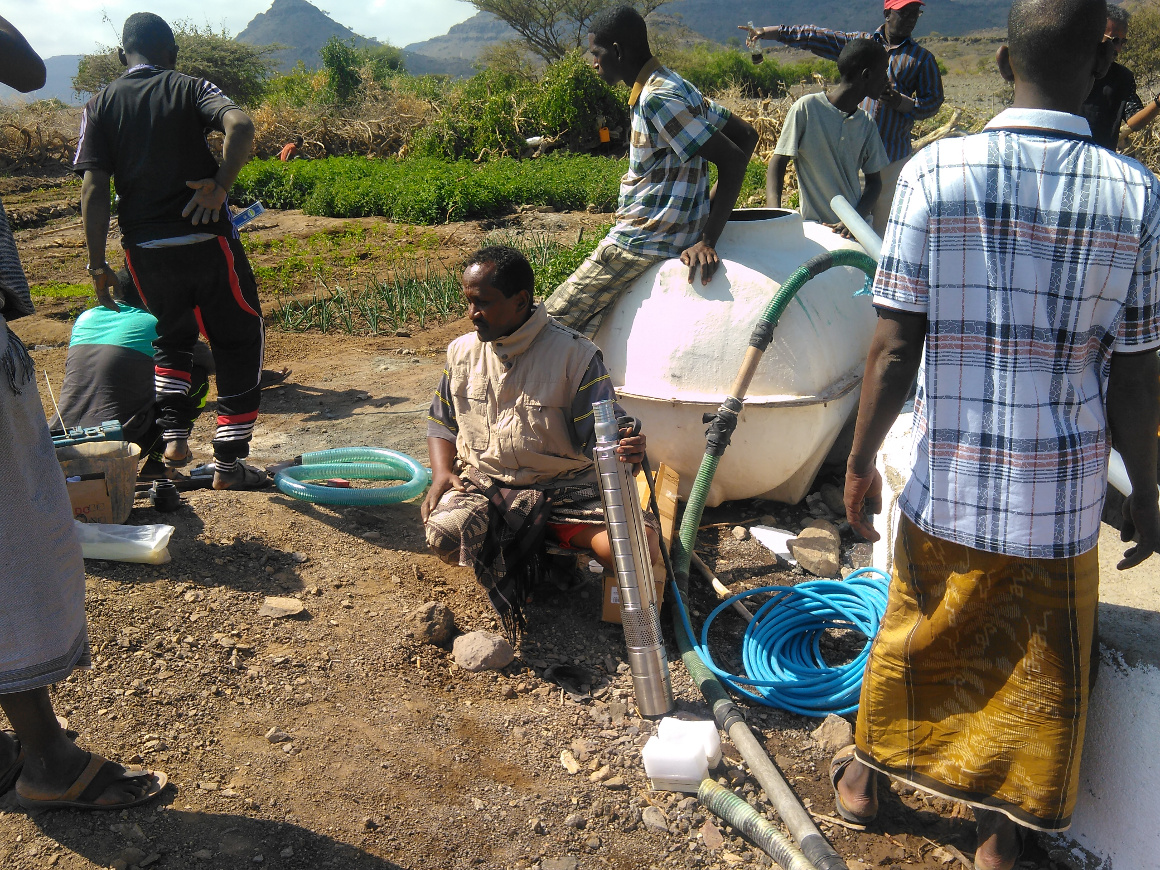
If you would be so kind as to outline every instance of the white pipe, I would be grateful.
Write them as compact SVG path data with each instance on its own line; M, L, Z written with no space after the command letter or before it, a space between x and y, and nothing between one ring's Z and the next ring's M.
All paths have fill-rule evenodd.
M1116 449L1111 449L1108 464L1108 483L1126 497L1131 495L1133 490L1123 458Z
M867 222L858 213L841 194L834 196L830 203L832 209L870 257L876 261L880 260L882 241Z

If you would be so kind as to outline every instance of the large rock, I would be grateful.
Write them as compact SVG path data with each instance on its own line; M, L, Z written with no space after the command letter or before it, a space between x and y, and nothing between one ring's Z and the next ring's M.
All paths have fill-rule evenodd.
M829 714L820 726L811 733L811 737L818 743L819 747L830 753L834 753L854 743L852 728L849 722L844 718L835 714Z
M506 639L498 635L481 631L475 631L462 635L455 639L453 646L453 656L456 664L465 670L474 672L490 669L499 669L510 663L515 657L514 651Z
M837 575L839 567L841 539L836 527L832 523L822 520L812 520L797 537L788 541L789 548L799 565L812 574L819 577L832 577Z
M290 597L267 596L259 612L259 616L278 618L286 618L301 614L305 609L302 600Z
M405 632L419 642L441 645L449 640L454 629L454 618L452 612L443 604L436 602L427 602L405 616L403 622Z

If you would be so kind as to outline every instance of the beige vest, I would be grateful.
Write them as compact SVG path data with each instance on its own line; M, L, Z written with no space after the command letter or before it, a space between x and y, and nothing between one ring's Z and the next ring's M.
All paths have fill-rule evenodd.
M589 340L551 319L541 303L527 322L513 333L488 344L480 341L475 333L462 336L448 346L448 373L453 406L459 430L456 441L458 458L504 486L537 487L564 480L594 482L593 462L572 441L571 404L597 348Z

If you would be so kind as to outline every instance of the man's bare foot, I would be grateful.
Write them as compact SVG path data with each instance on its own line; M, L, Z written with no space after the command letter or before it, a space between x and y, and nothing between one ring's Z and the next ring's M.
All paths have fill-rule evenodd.
M1012 870L1022 852L1022 832L1017 824L1001 813L976 809L975 813L977 821L977 846L974 858L975 870Z
M166 465L172 467L179 467L188 464L192 458L192 454L188 445L188 440L183 438L167 442L165 448L163 455L163 460Z

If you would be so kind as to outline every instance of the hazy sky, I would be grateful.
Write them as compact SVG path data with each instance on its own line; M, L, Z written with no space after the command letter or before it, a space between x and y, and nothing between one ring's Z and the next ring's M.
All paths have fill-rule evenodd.
M216 30L223 27L236 36L256 14L268 10L271 0L71 0L0 0L0 14L18 28L42 57L92 52L98 44L115 45L125 18L137 11L152 11L171 22L187 18L197 25L209 24ZM336 21L363 35L401 46L445 33L450 26L471 17L477 11L465 0L311 0Z

